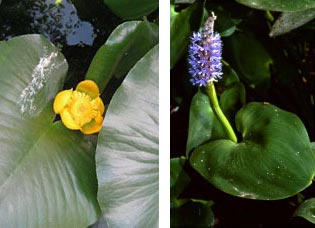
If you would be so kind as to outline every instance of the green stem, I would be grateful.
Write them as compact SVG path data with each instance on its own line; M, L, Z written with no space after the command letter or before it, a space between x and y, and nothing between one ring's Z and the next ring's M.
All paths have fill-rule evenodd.
M225 116L220 107L219 104L216 93L215 87L213 82L208 82L206 88L206 92L209 98L211 106L214 112L219 120L222 124L228 136L233 142L237 143L237 138L235 134L233 129L228 120Z

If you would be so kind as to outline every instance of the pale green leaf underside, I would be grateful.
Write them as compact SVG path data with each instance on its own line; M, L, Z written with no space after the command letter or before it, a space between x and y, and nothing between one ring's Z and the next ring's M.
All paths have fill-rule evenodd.
M89 143L80 133L67 130L60 122L53 123L54 115L52 105L54 97L61 88L68 68L66 61L60 52L48 41L44 37L37 35L25 35L0 43L0 128L0 227L21 227L25 228L48 227L85 227L95 221L99 210L96 198L96 179L94 169L93 155L95 146Z
M158 46L155 46L134 66L114 95L109 105L105 118L102 131L100 133L96 153L96 159L97 175L99 184L98 195L98 199L106 220L111 228L138 228L143 227L158 228L158 222L158 141Z

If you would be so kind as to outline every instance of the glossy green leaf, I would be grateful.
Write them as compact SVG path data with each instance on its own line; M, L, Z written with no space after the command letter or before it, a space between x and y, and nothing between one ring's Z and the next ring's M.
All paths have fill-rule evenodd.
M186 157L188 158L190 153L193 149L206 142L210 140L222 139L227 138L226 134L221 124L215 115L211 107L210 102L208 96L199 90L195 95L192 100L190 108L189 121L189 129L187 142L186 149Z
M287 12L298 11L313 8L315 7L315 1L313 0L300 0L296 1L288 0L272 0L274 1L268 0L235 0L238 2L252 8L264 10L279 11Z
M239 82L225 89L223 93L221 94L220 99L220 106L222 110L226 116L230 121L234 121L234 118L237 112L246 102L244 85L240 82Z
M225 44L224 49L229 57L232 65L239 73L241 79L252 87L263 87L265 88L269 86L270 82L271 73L270 72L270 66L273 62L271 57L267 51L261 43L255 37L252 33L248 32L238 32L227 38Z
M102 131L100 133L96 153L96 162L99 187L98 192L98 198L106 220L111 228L140 227L158 228L158 211L159 207L158 192L159 185L158 166L158 125L159 121L158 108L158 46L156 46L140 60L128 74L122 84L118 89L110 102L105 118Z
M201 91L198 91L196 95L193 97L190 108L189 121L189 129L187 142L186 149L186 156L188 157L190 152L195 148L200 145L210 140L222 139L227 138L225 131L211 108L208 96ZM225 89L220 100L222 110L229 118L229 119L234 121L234 115L239 108L245 103L245 93L244 86L239 81L238 75L236 73L230 66L227 62L223 61L223 77L216 86L217 93L221 91L219 90Z
M175 157L177 158L172 158L170 161L170 191L171 199L173 199L179 196L190 181L190 178L183 168L186 161L186 158L184 157Z
M204 9L204 5L203 1L196 1L195 3L184 9L179 12L175 12L175 6L171 4L170 8L171 12L170 13L171 17L170 26L170 64L171 70L179 59L184 55L186 50L189 43L190 37L193 31L198 32L203 16Z
M299 27L314 19L315 17L315 8L311 8L306 10L294 12L286 12L281 14L274 24L269 35L272 37L277 36L290 32L290 31Z
M300 119L295 115L280 109L275 106L265 103L257 103L253 102L246 105L236 114L236 124L238 131L242 133L243 140L239 143L234 143L229 140L220 140L212 141L195 149L192 153L190 160L191 165L206 179L215 186L226 193L246 198L271 200L272 199L282 199L296 194L310 185L315 174L315 157L313 153L306 129Z
M86 75L86 79L94 80L99 86L100 90L102 92L112 77L120 78L128 73L128 72L141 57L146 53L155 45L158 43L158 25L145 21L132 21L130 22L126 22L118 26L109 37L104 45L99 49L94 57Z
M63 86L68 66L66 61L58 49L42 36L36 35L27 35L0 42L0 123L1 127L0 140L0 227L28 227L32 228L53 227L85 227L95 222L100 212L96 197L97 185L94 158L95 145L90 137L83 136L80 132L67 130L60 121L53 122L55 115L52 109L53 100L56 94Z
M299 216L304 218L310 222L314 224L315 224L315 198L311 198L309 199L304 201L298 208L294 213L294 216Z
M171 208L171 227L205 227L203 228L209 227L213 227L214 223L214 215L212 210L211 207L213 203L211 201L197 200L191 199L193 200L184 200L185 202L180 206Z
M127 0L118 0L120 1L114 0L104 0L104 3L117 15L125 19L138 19L144 16L146 16L158 8L158 0L131 0L133 1Z

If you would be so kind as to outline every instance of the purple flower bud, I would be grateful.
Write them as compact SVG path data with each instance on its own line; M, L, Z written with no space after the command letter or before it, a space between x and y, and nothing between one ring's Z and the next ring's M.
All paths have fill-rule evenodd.
M192 77L190 81L193 85L202 86L206 86L207 82L214 81L221 78L222 72L222 65L221 61L222 57L222 42L219 33L213 32L214 21L216 17L212 12L212 17L209 17L205 23L203 28L201 32L195 33L190 37L191 41L188 52L189 52L188 62L190 65L189 72Z

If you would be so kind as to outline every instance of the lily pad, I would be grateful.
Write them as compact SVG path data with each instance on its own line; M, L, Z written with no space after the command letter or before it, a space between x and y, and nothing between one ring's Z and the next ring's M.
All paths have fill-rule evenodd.
M100 133L96 153L96 160L97 174L99 186L98 191L98 199L103 212L105 220L109 223L109 227L116 228L133 227L131 228L145 227L158 228L159 190L158 161L158 125L159 121L158 108L158 46L155 46L140 60L128 74L122 84L118 89L110 102L105 118L102 131Z
M300 119L295 115L280 109L273 105L265 103L254 103L246 104L236 115L236 124L237 128L242 134L243 140L239 143L235 143L229 140L218 140L212 141L199 147L193 151L190 160L191 165L206 179L215 186L226 193L245 198L270 200L286 198L296 194L310 185L315 174L315 159L306 129Z
M67 62L59 51L50 42L40 35L27 35L0 42L0 123L1 127L0 138L0 227L28 227L32 228L51 227L85 227L93 223L97 220L100 211L96 197L97 185L94 160L95 142L80 133L66 129L59 121L53 122L55 115L52 108L53 98L63 86L68 67Z

